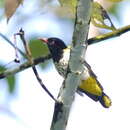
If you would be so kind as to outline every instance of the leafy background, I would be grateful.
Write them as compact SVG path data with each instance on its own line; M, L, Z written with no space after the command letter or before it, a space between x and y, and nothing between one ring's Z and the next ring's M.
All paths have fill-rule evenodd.
M130 66L129 59L130 52L129 51L130 46L129 43L129 32L120 37L101 42L101 43L90 46L88 49L86 57L87 60L94 70L99 78L99 79L103 85L105 90L112 99L113 103L111 108L107 110L102 108L99 104L92 101L89 98L76 95L76 99L73 106L68 127L68 129L95 129L100 128L100 130L118 128L119 130L129 128L129 119L130 115L129 110L130 106L129 101L129 75L128 77L130 71L129 66ZM41 88L36 79L31 69L28 69L24 71L15 75L16 76L11 76L6 79L2 79L0 82L0 118L1 122L0 129L19 129L24 130L41 129L49 129L53 112L54 103L48 96ZM67 7L61 7L57 0L29 0L23 1L23 4L19 6L14 15L10 19L7 25L7 17L5 17L4 8L4 1L0 0L0 33L6 35L13 43L14 39L13 34L18 32L21 27L24 29L26 38L31 48L34 57L37 57L41 55L45 55L49 53L47 47L38 40L37 39L41 37L50 37L52 36L59 37L69 44L71 41L73 30L73 26L74 22L73 13L69 13ZM118 3L114 3L107 1L100 1L104 8L108 10L111 18L114 24L117 28L126 25L130 24L129 15L130 5L129 1L125 1ZM42 64L37 66L43 81L52 93L57 96L58 91L62 82L62 78L58 75L55 69L51 60ZM15 52L13 48L0 36L0 71L4 71L6 69L10 69L14 68L19 65L13 62L15 57ZM91 25L91 31L89 37L96 35L107 32L108 30L96 28ZM17 37L17 43L19 48L23 49L22 43L20 41ZM21 64L26 60L20 56Z

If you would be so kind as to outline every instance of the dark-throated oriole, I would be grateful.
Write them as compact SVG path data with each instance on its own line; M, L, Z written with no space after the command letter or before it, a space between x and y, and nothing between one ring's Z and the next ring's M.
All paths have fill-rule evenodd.
M108 108L111 106L111 101L109 97L104 93L103 88L99 81L97 80L97 76L96 76L87 62L84 62L84 70L81 77L81 82L79 86L77 91L83 92L84 93L89 97L95 101L99 101L102 105L103 107ZM65 76L67 72L67 68L70 55L70 50L71 48L66 46L64 42L61 39L53 37L51 38L43 38L39 40L41 40L45 43L47 43L47 45L51 54L53 61L57 70L59 74L65 78Z

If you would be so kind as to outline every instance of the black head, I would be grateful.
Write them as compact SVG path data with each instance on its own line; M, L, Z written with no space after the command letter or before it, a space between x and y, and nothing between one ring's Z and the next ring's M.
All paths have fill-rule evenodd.
M63 41L61 39L57 38L53 37L55 38L48 38L47 40L47 44L50 50L51 48L55 49L57 48L58 49L64 50L63 49L67 48L67 47Z
M41 40L46 43L47 43L47 45L49 49L51 54L54 61L58 62L60 59L61 58L62 58L63 53L63 49L67 48L67 47L64 42L60 39L59 38L51 37L53 38L43 39L45 38L41 39L39 40Z

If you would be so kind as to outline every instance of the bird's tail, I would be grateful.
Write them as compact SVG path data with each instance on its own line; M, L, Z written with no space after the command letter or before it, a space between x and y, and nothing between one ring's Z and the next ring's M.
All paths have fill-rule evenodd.
M91 78L89 78L86 80L86 83L83 89L83 86L82 88L78 88L80 91L84 93L89 97L95 101L99 101L103 107L108 108L110 107L112 103L110 98L103 92L103 88L99 81L98 82L97 77L91 68L91 66L85 61L84 60L84 64L87 68L89 72ZM84 88L87 87L85 88L93 87L93 89L91 90L95 90L95 92L91 91L87 91L89 90ZM88 81L91 79L92 81L89 83ZM91 84L93 83L94 85L90 85L91 82ZM99 89L94 89L94 88L98 88ZM101 94L98 94L99 93Z
M95 95L86 91L82 90L84 89L78 88L78 91L82 92L87 95L87 96L95 101L99 101L104 108L109 108L110 107L112 103L110 97L109 99L109 95L108 97L103 91L101 95L102 96Z
M103 92L101 98L100 97L99 101L102 105L103 107L108 108L110 107L112 103L110 98Z

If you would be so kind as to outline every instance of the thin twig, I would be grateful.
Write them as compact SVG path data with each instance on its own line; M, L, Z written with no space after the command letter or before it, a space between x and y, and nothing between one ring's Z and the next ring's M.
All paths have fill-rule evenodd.
M22 56L26 57L25 53L23 52L10 41L6 36L1 33L0 34L0 35L3 39L7 41L7 43L9 43L12 47L17 49Z
M19 32L18 34L19 34L24 46L28 60L30 63L31 64L32 64L32 69L38 81L41 86L45 91L45 93L46 91L48 95L56 102L58 101L54 98L54 97L46 87L43 83L41 78L40 77L36 68L35 65L33 65L34 62L32 56L30 49L25 39L24 34L24 32L21 28Z
M21 29L23 28L21 28L18 34L19 34L24 46L27 57L27 59L31 62L29 63L33 64L33 60L30 49L27 43L26 42L25 38L24 37L24 31Z
M47 88L46 88L41 79L42 78L40 78L35 66L32 67L32 68L35 75L38 81L42 87L48 94L56 103L57 101Z
M28 61L13 69L7 70L3 72L0 72L0 79L2 79L11 75L13 75L26 69L33 66L33 65L37 65L41 63L43 63L48 60L51 59L51 55L46 55L48 56L44 56L36 58L33 60L35 62L32 64Z
M15 56L16 56L14 61L17 63L21 63L20 62L18 55L17 46L16 38L16 34L14 34L14 42L15 48L14 46L15 52Z

